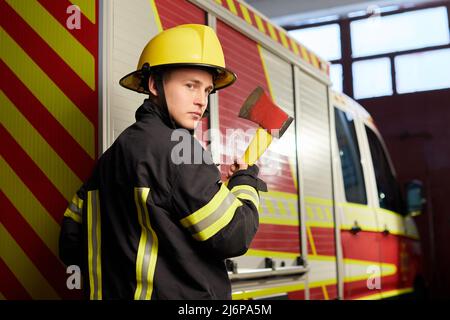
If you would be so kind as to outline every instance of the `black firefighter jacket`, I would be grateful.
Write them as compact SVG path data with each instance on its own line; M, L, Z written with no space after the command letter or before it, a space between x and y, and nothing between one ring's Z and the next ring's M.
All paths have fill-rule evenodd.
M227 186L221 182L219 169L212 162L210 153L206 152L199 164L180 163L175 151L181 140L173 140L172 134L175 129L159 109L146 100L136 113L136 122L124 131L113 144L99 159L91 177L76 193L64 214L59 243L60 258L67 265L78 265L82 271L85 297L91 299L231 299L231 288L224 259L245 254L258 228L259 190L266 190L264 182L257 178L258 169L255 165L246 170L237 171L230 179ZM194 137L185 131L193 150L203 149Z

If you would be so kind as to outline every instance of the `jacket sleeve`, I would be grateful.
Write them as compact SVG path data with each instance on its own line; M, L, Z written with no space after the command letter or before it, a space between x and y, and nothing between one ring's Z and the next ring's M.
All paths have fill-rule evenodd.
M255 165L246 170L237 171L230 179L228 186L221 182L220 173L215 164L186 164L178 165L177 177L173 185L173 204L181 225L192 237L213 254L223 259L241 255L247 251L259 225L259 218L258 214L259 202L258 188L265 190L265 184L257 178L258 169Z
M83 214L82 216L83 209L83 205L85 202L85 194L83 186L73 197L72 201L69 204L64 214L59 239L59 256L66 266L75 265L81 266L82 261L83 239L82 231L83 232L82 224Z

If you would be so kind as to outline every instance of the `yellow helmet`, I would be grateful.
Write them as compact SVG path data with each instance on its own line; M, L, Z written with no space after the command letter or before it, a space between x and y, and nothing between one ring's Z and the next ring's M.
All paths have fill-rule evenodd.
M234 83L236 79L235 73L225 67L225 63L224 56L221 45L217 36L213 29L207 26L198 24L184 24L168 29L160 33L150 40L142 51L136 71L132 72L120 79L120 85L131 90L141 93L149 94L149 92L142 84L144 65L149 64L150 70L155 67L170 66L191 67L189 66L211 68L217 72L217 76L213 78L215 90L224 88Z

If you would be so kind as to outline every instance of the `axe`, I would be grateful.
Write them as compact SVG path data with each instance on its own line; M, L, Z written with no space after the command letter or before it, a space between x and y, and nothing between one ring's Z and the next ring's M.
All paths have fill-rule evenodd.
M287 114L267 96L261 87L256 87L243 104L239 113L239 117L249 120L255 123L259 126L252 140L244 153L243 160L247 165L253 165L265 151L269 146L273 138L272 133L275 137L279 138L283 135L294 119Z

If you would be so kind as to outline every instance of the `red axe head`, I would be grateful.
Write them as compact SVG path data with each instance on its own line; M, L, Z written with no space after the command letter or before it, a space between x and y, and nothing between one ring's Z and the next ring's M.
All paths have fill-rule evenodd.
M293 119L270 99L261 87L257 87L248 97L241 108L239 115L239 117L249 120L256 123L261 127L265 129L270 133L274 130L278 130L278 139L282 136L293 120Z

